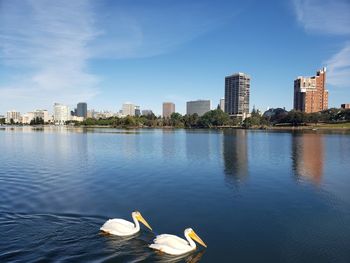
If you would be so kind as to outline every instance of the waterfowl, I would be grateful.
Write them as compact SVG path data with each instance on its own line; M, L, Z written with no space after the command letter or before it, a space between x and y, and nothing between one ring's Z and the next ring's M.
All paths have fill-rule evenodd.
M123 219L110 219L106 221L100 229L102 231L113 235L122 236L130 236L135 234L139 232L140 230L140 226L139 222L143 223L146 227L152 230L152 229L145 219L142 216L140 212L136 211L134 211L133 213L132 211L132 216L134 223L128 221Z
M184 233L186 240L175 235L164 234L156 236L156 237L153 241L154 243L148 246L151 248L171 255L181 255L196 250L196 245L195 241L202 245L202 246L207 247L207 246L202 240L194 231L192 228L186 228Z

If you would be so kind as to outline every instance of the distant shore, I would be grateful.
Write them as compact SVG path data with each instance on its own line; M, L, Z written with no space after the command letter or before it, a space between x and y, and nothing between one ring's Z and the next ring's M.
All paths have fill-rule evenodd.
M63 126L49 125L0 125L1 128L10 127L8 128L15 127L30 127L34 128L55 127L80 128L104 128L127 129L163 129L167 130L176 129L186 129L190 130L209 129L220 129L218 130L227 129L235 129L258 130L316 130L350 130L350 122L346 122L342 123L324 123L301 125L297 126L287 125L260 126L254 126L247 128L240 126L215 126L207 128L198 128L194 127L190 128L179 127L167 126L160 127L138 126L124 126L102 125L83 125L79 126L67 125Z

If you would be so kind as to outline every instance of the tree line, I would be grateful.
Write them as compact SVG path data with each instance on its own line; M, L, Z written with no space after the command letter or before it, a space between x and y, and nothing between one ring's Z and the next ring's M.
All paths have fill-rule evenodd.
M243 127L243 128L276 126L280 125L297 126L309 124L342 122L350 121L350 109L331 109L316 113L308 113L292 110L288 112L283 110L277 112L270 116L265 116L254 110L251 112L251 116L247 118L242 122L239 118L232 118L226 113L219 109L209 111L202 116L198 116L198 114L187 115L182 115L179 113L174 113L168 118L158 117L153 114L145 116L127 116L122 118L116 117L112 117L105 119L95 119L89 118L82 122L75 122L75 125L86 126L96 126L129 127L154 127L195 128L235 127Z

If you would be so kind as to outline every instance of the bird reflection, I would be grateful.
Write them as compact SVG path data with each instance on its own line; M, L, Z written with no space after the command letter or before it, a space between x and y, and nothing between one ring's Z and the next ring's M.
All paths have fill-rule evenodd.
M154 262L167 263L175 263L179 262L194 263L200 262L200 261L202 257L205 252L205 250L201 250L203 251L199 251L189 254L182 255L178 256L174 256L168 255L164 253L157 251L156 252L156 253L159 258L159 259Z
M224 170L227 177L226 177L230 184L236 185L238 181L239 182L246 178L248 174L248 168L247 145L247 131L238 129L236 130L224 130L223 135L223 156L225 169Z
M321 182L323 174L324 148L323 136L319 134L297 133L292 136L292 149L293 169L295 173L297 179L303 178L308 179L314 183L318 184Z

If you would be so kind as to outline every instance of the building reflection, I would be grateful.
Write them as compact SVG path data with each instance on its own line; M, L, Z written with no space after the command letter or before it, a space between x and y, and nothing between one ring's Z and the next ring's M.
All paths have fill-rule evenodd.
M247 134L247 130L237 129L233 130L223 130L223 148L224 170L225 174L227 175L226 178L230 184L236 184L246 178L248 174L248 165Z
M298 133L292 135L292 150L293 168L295 175L297 179L303 178L308 179L317 184L321 182L323 174L324 164L324 147L323 136L318 134L302 133Z

